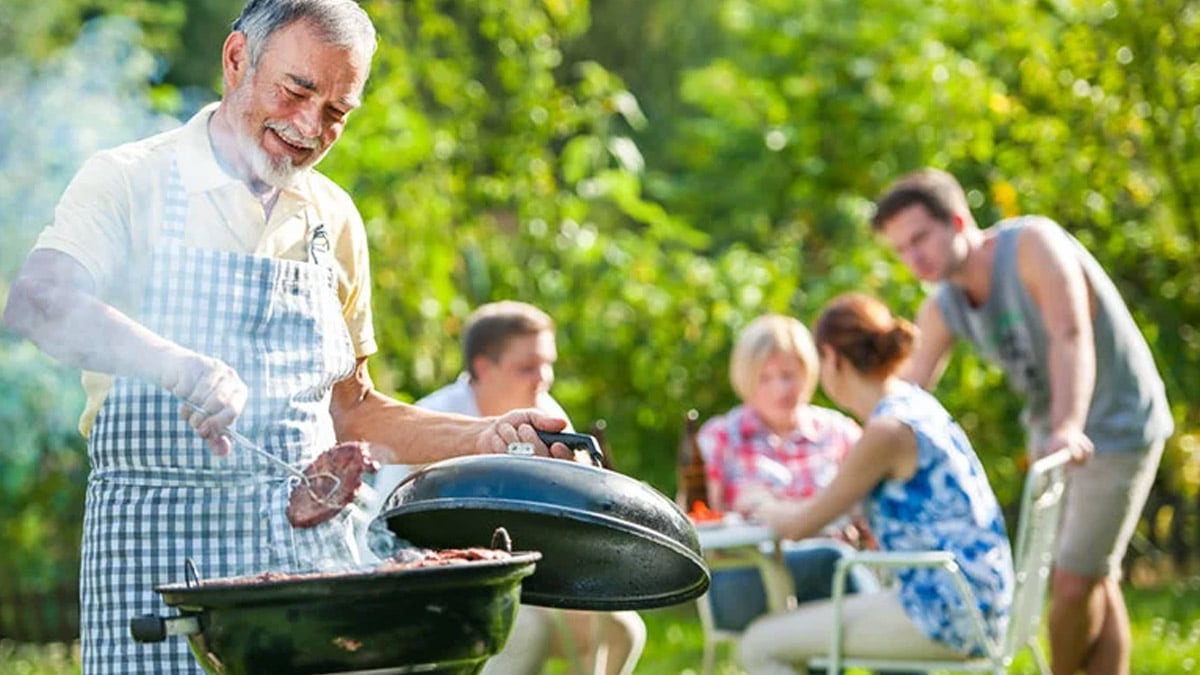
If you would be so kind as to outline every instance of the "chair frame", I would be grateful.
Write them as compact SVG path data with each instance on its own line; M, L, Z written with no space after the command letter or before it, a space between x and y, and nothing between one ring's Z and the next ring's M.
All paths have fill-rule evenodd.
M778 540L740 548L725 549L716 554L704 556L709 570L731 569L756 569L763 582L768 614L794 609L796 605L790 578L783 561L781 544ZM716 627L709 593L707 592L696 600L704 637L702 675L712 675L715 667L716 645L721 642L735 643L744 631L720 629Z
M835 572L832 593L834 620L828 655L809 660L809 666L826 668L827 672L838 673L841 668L900 669L926 672L940 670L975 672L1007 673L1016 654L1023 648L1030 648L1041 675L1050 675L1048 663L1038 641L1053 560L1065 484L1064 467L1070 460L1069 452L1063 450L1042 458L1032 464L1026 477L1022 498L1015 544L1016 587L1008 631L1000 641L987 638L984 621L970 587L950 553L939 551L915 552L861 552L840 561ZM948 572L970 612L972 629L984 652L983 656L944 660L925 660L847 657L842 653L844 645L843 606L847 573L853 565L865 565L878 568L940 567Z

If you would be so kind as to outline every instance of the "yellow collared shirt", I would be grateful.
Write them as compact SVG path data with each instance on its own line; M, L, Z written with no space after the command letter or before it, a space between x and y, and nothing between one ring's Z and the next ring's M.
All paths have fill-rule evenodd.
M293 260L308 260L309 228L314 220L324 226L336 264L339 299L357 357L367 356L377 351L370 307L370 273L367 240L361 217L347 192L316 171L301 172L291 186L281 191L268 220L261 204L244 183L220 169L208 137L207 124L218 103L198 111L183 127L92 155L75 176L55 209L54 222L42 232L34 248L58 250L76 259L91 274L101 299L132 317L138 316L146 276L163 219L164 196L168 177L176 160L187 199L185 246ZM110 375L85 371L82 378L88 401L80 421L80 431L86 436L113 382Z

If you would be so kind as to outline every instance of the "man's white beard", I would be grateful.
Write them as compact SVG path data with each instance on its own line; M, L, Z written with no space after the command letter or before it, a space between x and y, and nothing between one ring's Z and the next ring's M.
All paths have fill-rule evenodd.
M290 185L296 175L308 166L295 166L289 156L276 157L266 152L259 144L258 140L249 136L240 126L238 130L239 140L247 150L247 160L251 173L252 180L260 181L274 188L284 188Z
M290 184L297 170L292 164L290 158L273 158L255 145L251 150L249 161L252 172L256 179L274 188L285 188Z
M276 157L268 153L260 144L260 139L253 136L249 127L252 122L242 117L233 125L238 147L244 148L245 157L250 173L250 182L260 182L274 188L284 188L290 186L297 174L312 167L324 157L325 151L313 156L312 160L300 165L295 165L289 156ZM294 128L282 122L267 121L266 126L284 127L274 131L284 136L298 136ZM232 95L240 99L237 103L248 104L250 100L248 82Z

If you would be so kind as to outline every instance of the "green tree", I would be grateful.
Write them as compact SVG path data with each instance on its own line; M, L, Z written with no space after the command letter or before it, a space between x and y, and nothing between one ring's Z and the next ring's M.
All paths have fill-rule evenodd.
M1195 141L1197 5L1190 2L1060 2L966 3L711 0L689 8L699 22L716 21L716 37L703 44L713 26L682 28L668 39L655 31L664 16L688 20L656 2L635 10L616 2L596 8L596 25L618 25L625 11L650 21L639 33L645 48L637 63L662 60L690 66L675 76L676 91L639 90L671 77L626 71L617 55L614 68L648 104L677 113L634 131L636 141L661 151L647 156L646 193L676 219L711 234L710 257L734 245L759 253L777 251L782 241L794 246L797 289L788 308L805 320L834 292L856 287L881 294L901 311L912 311L922 294L915 281L875 244L865 226L872 196L898 174L925 164L947 168L962 178L981 223L1021 212L1041 212L1057 219L1090 247L1114 276L1154 347L1166 375L1186 443L1195 425L1196 383L1185 375L1196 370L1196 282L1188 267L1195 241ZM962 349L938 390L984 452L997 485L1011 484L1018 467L1010 458L1024 442L1013 420L1021 402L1006 392L999 374ZM594 34L579 48L606 55L613 44ZM678 47L682 56L673 60L662 51Z

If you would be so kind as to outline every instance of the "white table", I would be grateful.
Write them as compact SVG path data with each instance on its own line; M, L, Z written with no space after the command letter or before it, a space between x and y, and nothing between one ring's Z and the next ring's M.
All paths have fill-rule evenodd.
M758 546L764 542L771 543L778 537L768 525L727 518L719 523L698 523L696 527L700 545L703 550L719 550L740 548L750 546Z
M755 567L759 571L767 601L767 611L772 614L794 608L796 603L793 582L784 562L776 533L766 525L746 522L736 515L728 515L719 523L698 523L696 527L699 542L706 563L710 569ZM736 641L740 636L740 631L723 630L716 628L708 594L697 599L697 606L705 638L702 671L702 675L712 675L715 663L715 644L720 641Z
M778 535L768 526L728 517L720 523L697 523L697 536L707 564L712 569L753 566L759 568L767 598L768 610L772 613L789 610L796 606L793 582L783 559L782 550L778 543Z

